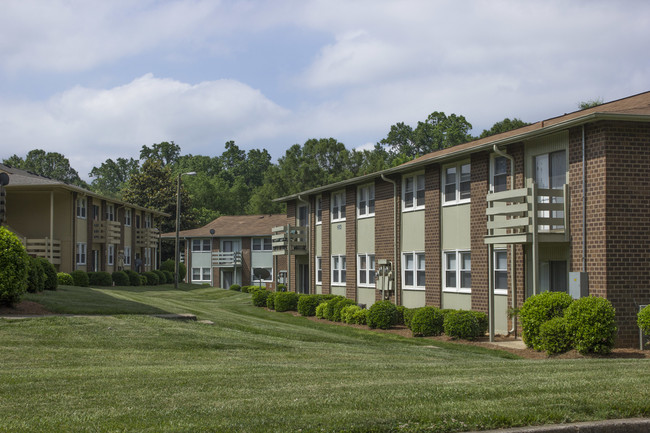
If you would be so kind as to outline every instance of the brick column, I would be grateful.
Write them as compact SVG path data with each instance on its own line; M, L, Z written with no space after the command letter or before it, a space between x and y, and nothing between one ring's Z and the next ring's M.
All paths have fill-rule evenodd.
M243 237L242 240L242 285L250 285L251 283L251 237Z
M441 289L442 291L441 276L441 217L440 213L441 207L441 200L440 181L441 177L439 165L433 165L425 167L425 267L426 271L425 280L425 304L441 307Z
M288 282L290 282L290 286L292 291L296 292L296 285L297 281L296 277L297 273L296 255L290 255L286 257L290 262L291 266L291 270L288 276ZM296 221L296 204L295 200L293 201L287 202L287 214L288 224L295 226L297 222Z
M357 240L356 207L356 185L346 187L346 298L357 301Z
M394 218L395 206L394 185L379 178L375 182L375 257L376 263L382 259L389 260L393 262L395 275L399 276L399 265L400 258L399 241L396 237L394 229ZM397 193L399 197L400 191L399 178L393 177L390 178L397 181ZM396 290L400 287L400 279L396 278L394 283ZM376 290L376 300L381 300L381 290ZM397 251L397 263L395 263L394 252ZM399 220L397 220L397 226L399 231Z
M330 219L331 217L330 208L330 193L325 191L322 195L322 265L322 294L331 294L331 254L330 249L331 241L330 237L331 227Z
M471 193L470 216L471 256L471 306L472 310L488 312L488 248L483 239L487 233L487 219L486 214L487 204L486 197L489 185L489 153L484 152L471 154Z

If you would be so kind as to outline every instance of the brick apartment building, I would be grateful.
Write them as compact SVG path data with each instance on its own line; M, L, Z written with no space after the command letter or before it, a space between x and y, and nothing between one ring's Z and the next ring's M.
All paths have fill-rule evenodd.
M303 250L291 256L289 277L290 291L339 294L369 306L383 296L408 307L432 305L444 308L470 309L492 313L492 331L506 333L514 326L507 314L509 307L520 307L526 298L546 290L569 291L576 296L594 295L608 298L616 308L619 346L638 346L637 312L640 305L650 304L650 92L640 94L539 122L515 130L434 152L393 168L276 199L287 204L286 224L290 224L294 233L303 233ZM278 236L273 248L281 255L286 253L286 237ZM375 278L375 272L391 266L393 280Z

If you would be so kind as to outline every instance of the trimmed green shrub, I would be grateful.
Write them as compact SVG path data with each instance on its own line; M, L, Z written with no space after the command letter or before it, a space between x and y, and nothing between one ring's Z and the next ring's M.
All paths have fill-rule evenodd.
M316 306L315 315L316 317L321 319L325 319L325 310L329 307L327 306L328 302L323 302Z
M129 285L134 286L138 286L142 285L142 281L139 274L137 272L130 270L125 270L124 272L126 273L129 279Z
M338 302L339 302L345 299L344 297L337 295L332 298L328 301L326 306L324 310L324 318L331 321L334 321L333 316L334 318L334 311Z
M113 281L116 286L128 286L129 284L129 278L125 271L114 271L111 276Z
M566 293L562 292L545 292L528 298L521 307L519 315L523 332L522 339L527 346L539 351L543 350L539 336L539 328L542 324L551 319L557 317L562 317L565 311L573 301L572 297Z
M410 321L410 328L414 336L434 336L442 334L444 318L442 313L439 309L432 306L425 306L427 307L418 308L413 315Z
M366 325L369 312L370 311L364 308L359 308L359 310L355 310L353 314L353 319L355 324L362 325Z
M241 286L237 284L232 284L229 288L229 290L236 291L241 291Z
M388 329L395 325L397 320L397 311L396 306L387 300L375 302L370 308L367 319L367 323L370 328Z
M294 292L279 292L275 294L274 304L276 312L292 311L296 311L298 302L298 295Z
M138 274L138 276L140 280L140 285L143 286L147 286L148 284L148 279L145 275L141 274Z
M76 270L70 273L72 277L74 282L74 286L83 287L88 287L89 285L89 280L88 273L82 270Z
M609 354L614 346L617 330L615 319L615 310L611 303L606 299L600 297L590 296L575 300L566 310L565 315L567 322L567 331L572 336L575 348L582 354Z
M159 283L159 281L158 277L155 273L151 271L148 271L143 273L140 275L146 277L146 281L144 285L152 286L160 284Z
M398 305L397 307L396 305L397 311L397 320L396 325L404 325L404 313L407 309L408 308L402 305Z
M280 292L269 292L268 297L267 295L266 305L268 309L274 310L275 308L275 295Z
M158 278L159 284L173 283L173 281L167 281L167 279L165 275L162 271L158 270L152 270L152 272L156 274Z
M345 305L341 310L340 314L341 318L341 322L349 324L353 324L355 323L353 318L354 316L354 312L359 309L361 308L356 305Z
M455 310L457 311L448 312L444 317L444 333L448 336L457 339L475 340L479 334L479 328L480 328L478 320L474 314L470 311L464 310Z
M414 308L412 309L406 308L403 312L403 318L404 324L406 327L410 329L410 325L413 317L418 308Z
M240 291L243 293L249 293L250 289L251 286L241 286Z
M26 252L24 247L16 235L0 225L0 305L4 305L11 306L17 302L25 291L27 287L27 282L29 262L29 257Z
M101 271L99 272L88 272L89 284L93 286L112 286L112 276L107 272Z
M650 305L647 306L640 310L637 316L637 323L640 328L645 335L650 335Z
M541 341L541 345L548 355L552 355L566 352L572 348L572 341L567 330L567 322L566 317L556 317L542 324L539 329L539 336Z
M477 319L479 325L478 336L477 334L478 337L483 336L488 332L489 328L489 323L487 314L483 312L475 311L471 311L471 312Z
M171 280L166 280L171 283L174 282L175 262L173 259L169 259L161 263L160 270L165 271L171 272L172 276ZM179 261L179 282L184 281L186 275L187 269L186 265Z
M46 276L40 261L35 257L29 257L28 277L27 284L27 292L33 293L40 292L44 290Z
M287 291L287 287L286 284L278 284L277 287L277 292L283 292Z
M74 281L71 275L67 273L61 272L57 274L58 285L65 285L72 286L74 285Z
M165 280L167 284L173 284L174 282L174 273L166 270L161 270L161 271L165 276Z
M44 290L56 290L58 285L57 273L55 268L53 264L52 264L45 258L38 258L45 273L45 277Z
M252 293L252 302L254 306L259 307L266 307L267 303L267 298L271 292L267 290L263 289L264 290L257 290Z
M332 310L332 317L330 320L337 322L338 322L342 321L341 314L342 309L345 307L352 305L356 305L356 302L350 299L345 298L343 299L338 301L334 306Z
M313 316L316 314L316 310L317 306L321 303L320 295L304 295L299 298L297 306L297 310L301 316Z

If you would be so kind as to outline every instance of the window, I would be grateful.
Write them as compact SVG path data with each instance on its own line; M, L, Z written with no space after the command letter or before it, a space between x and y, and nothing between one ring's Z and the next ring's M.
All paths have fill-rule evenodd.
M132 216L132 210L130 209L125 209L124 219L125 223L124 221L125 226L131 226Z
M332 215L331 222L344 221L346 218L346 203L345 192L340 192L332 194L331 207L331 213Z
M87 211L87 200L85 197L81 197L77 199L76 211L76 215L77 217L82 219L86 219Z
M425 289L425 254L422 252L409 252L407 253L403 253L403 284L405 289Z
M210 281L211 279L211 269L208 267L195 267L197 268L192 268L192 280L195 281Z
M551 261L544 261L540 262L539 273L541 291L568 292L568 273L567 262L562 260L553 260Z
M346 255L333 255L332 258L332 285L346 285Z
M210 239L193 239L192 242L192 251L195 252L207 251L207 252L211 251L211 243Z
M99 221L100 217L100 210L98 205L93 205L93 220L95 221Z
M258 281L267 282L272 282L273 268L271 267L257 267L252 269L251 281L260 282Z
M297 224L300 227L306 227L308 224L308 217L307 219L308 213L307 209L308 210L306 205L302 205L298 207Z
M76 264L79 265L84 265L86 264L87 244L85 243L77 243L76 248Z
M322 197L320 196L316 198L316 224L322 224Z
M358 217L367 217L374 216L375 212L375 185L368 185L367 186L359 187L357 195L357 201Z
M317 256L315 261L316 275L316 284L322 284L322 258L319 256Z
M507 294L508 285L507 284L507 250L494 250L494 290L495 294Z
M464 293L471 293L471 255L469 251L445 251L443 257L444 263L444 290L448 291Z
M152 258L151 252L151 248L145 248L144 251L145 260L144 261L145 266L150 266L152 263L151 257Z
M455 204L466 203L470 201L471 193L471 165L468 163L446 167L443 172L443 186L444 184L442 204Z
M130 266L131 264L131 247L129 246L125 246L124 249L124 263L125 267L126 265Z
M253 250L256 251L272 251L272 239L270 238L253 238Z
M110 265L114 265L115 249L115 245L111 244L109 244L107 248L107 264Z
M107 204L106 209L106 221L114 221L115 219L115 208L113 204Z
M503 156L495 156L492 158L491 177L491 188L492 192L499 192L507 190L507 180L509 173L509 162L507 158Z
M424 209L425 178L424 174L417 175L409 176L403 178L403 210L408 211Z
M152 221L151 216L150 214L146 214L144 218L144 227L147 228L152 228Z
M555 152L534 156L535 174L535 180L539 188L544 189L562 189L566 182L566 151L563 150ZM539 211L539 217L546 218L564 218L564 211ZM557 226L539 225L540 231L544 231L553 230ZM563 197L552 197L552 203L563 203ZM539 197L539 203L548 203L550 197Z
M358 285L363 286L375 286L375 258L374 254L358 254Z

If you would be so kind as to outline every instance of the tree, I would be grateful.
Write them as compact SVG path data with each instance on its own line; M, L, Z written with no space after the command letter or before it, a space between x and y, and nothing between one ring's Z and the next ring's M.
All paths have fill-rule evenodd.
M601 105L603 104L603 99L599 97L597 98L586 101L583 101L578 104L579 110L583 110Z
M504 120L497 122L488 130L483 130L483 131L478 138L483 138L498 134L523 127L529 125L529 124L517 118L510 119L506 117Z
M94 167L88 175L95 178L91 183L91 189L99 194L116 198L120 198L122 189L133 174L137 172L139 168L139 162L132 158L127 159L123 158L118 158L114 161L109 158L99 167Z
M156 159L160 160L165 165L174 165L179 159L181 148L172 141L170 142L162 142L157 144L153 144L151 148L143 144L140 154L140 160Z
M86 188L88 188L87 183L81 180L76 170L71 167L68 159L62 154L55 152L46 152L40 149L35 149L28 152L24 160L15 154L2 162L13 167L29 171L41 176Z

